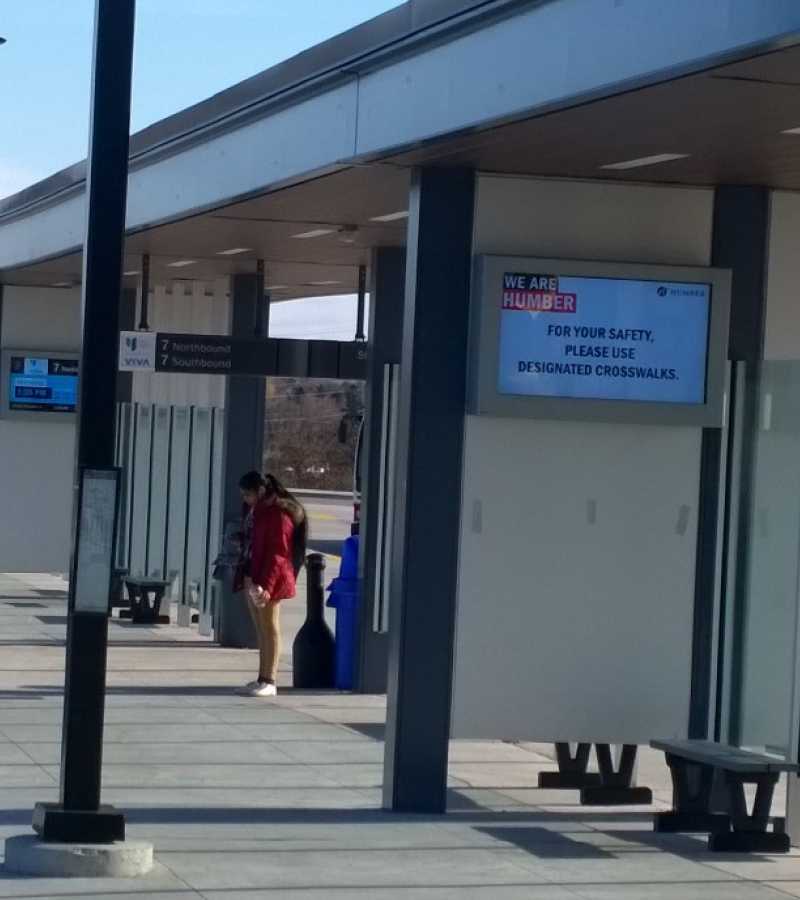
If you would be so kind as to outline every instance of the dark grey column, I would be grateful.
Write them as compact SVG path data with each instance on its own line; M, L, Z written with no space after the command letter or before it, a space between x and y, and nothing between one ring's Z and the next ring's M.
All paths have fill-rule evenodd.
M715 738L738 740L740 713L739 702L742 670L743 630L749 563L758 408L758 395L765 330L767 261L770 218L770 190L756 186L722 186L716 190L712 260L715 265L732 269L733 274L729 354L734 368L729 402L727 494L738 493L739 511L734 522L729 506L726 507L723 555L722 605L719 624L720 644L718 657ZM729 717L729 734L721 736L722 714L722 691L725 667L729 661L732 676ZM735 584L732 592L726 580L728 558L735 561ZM737 397L737 369L744 366L743 396ZM739 438L739 473L733 471L734 442ZM732 623L732 647L724 647L727 619Z
M253 469L261 471L263 467L265 405L265 378L228 376L226 387L225 429L223 464L223 533L226 522L239 522L241 515L241 504L238 486L239 478L246 472ZM217 639L223 647L257 647L256 634L243 595L232 595L230 578L223 585L217 625ZM253 337L258 323L262 321L260 306L262 302L259 289L259 277L255 274L241 274L232 276L232 304L231 335L242 337Z
M399 811L440 813L445 810L462 480L462 461L475 173L467 170L423 169L414 171L411 185L401 381L390 612L388 703L384 781L384 806Z
M368 358L364 430L363 465L360 571L362 593L357 660L356 689L363 693L385 693L387 681L388 636L377 632L373 628L377 594L377 553L381 521L385 514L386 503L380 504L381 460L387 450L382 441L382 421L384 413L384 366L401 362L406 250L400 246L374 249L371 267ZM389 566L390 560L383 557L383 566Z
M83 468L106 468L114 465L117 351L119 331L119 298L122 276L129 142L130 94L134 32L134 0L96 0L95 11L94 55L89 152L87 167L87 221L83 260L81 371L77 422L76 487ZM75 565L80 525L76 504L67 629L59 804L37 804L33 826L45 840L103 842L124 839L124 816L100 805L108 622L106 614L84 610L76 593Z

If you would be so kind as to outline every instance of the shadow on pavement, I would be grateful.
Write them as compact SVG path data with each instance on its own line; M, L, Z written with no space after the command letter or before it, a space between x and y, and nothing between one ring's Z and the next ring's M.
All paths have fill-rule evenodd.
M377 741L383 741L385 737L385 732L386 728L384 723L346 723L341 723L341 726L361 733L367 737Z

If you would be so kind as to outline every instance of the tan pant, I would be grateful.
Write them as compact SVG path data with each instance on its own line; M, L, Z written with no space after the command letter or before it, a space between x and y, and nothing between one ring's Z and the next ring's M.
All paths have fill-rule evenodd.
M276 683L281 650L280 613L280 603L270 603L262 607L257 607L248 599L248 604L256 629L259 648L259 680Z

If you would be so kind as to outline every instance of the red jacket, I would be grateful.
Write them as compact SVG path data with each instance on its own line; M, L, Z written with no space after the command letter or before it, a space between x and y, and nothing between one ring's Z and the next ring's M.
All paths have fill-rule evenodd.
M276 503L270 504L261 502L254 507L252 542L252 555L248 573L254 584L262 588L269 596L272 602L295 597L296 590L296 580L293 562L293 546L295 523L290 513Z

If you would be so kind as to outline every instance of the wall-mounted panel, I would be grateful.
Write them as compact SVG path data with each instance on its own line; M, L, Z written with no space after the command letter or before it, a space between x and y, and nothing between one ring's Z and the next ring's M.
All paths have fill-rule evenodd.
M676 426L468 417L466 423L459 596L457 612L452 734L456 737L645 742L654 737L687 734L690 695L701 429ZM693 266L709 265L712 207L711 191L484 177L479 180L474 252Z

